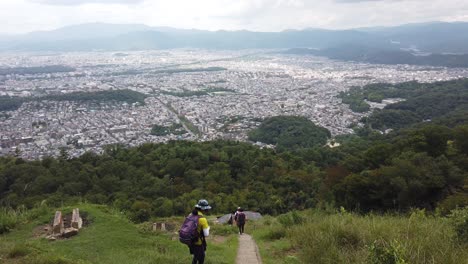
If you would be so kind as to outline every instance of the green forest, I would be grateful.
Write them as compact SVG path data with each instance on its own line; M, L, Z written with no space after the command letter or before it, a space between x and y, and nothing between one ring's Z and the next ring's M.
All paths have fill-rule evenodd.
M430 83L409 82L397 84L390 84L380 83L367 85L363 87L353 87L347 92L341 92L340 97L345 104L349 104L351 109L356 112L367 112L370 108L365 100L373 102L381 102L386 98L400 98L405 100L388 106L381 110L375 110L372 115L363 121L374 129L401 128L428 121L441 125L454 126L468 123L468 79L460 79L451 81Z
M317 126L311 121L304 117L292 116L278 116L276 117L268 118L262 122L258 129L252 130L249 134L249 140L256 142L256 141L276 145L277 150L280 152L288 150L293 150L305 148L309 148L319 146L323 146L331 135L327 129Z

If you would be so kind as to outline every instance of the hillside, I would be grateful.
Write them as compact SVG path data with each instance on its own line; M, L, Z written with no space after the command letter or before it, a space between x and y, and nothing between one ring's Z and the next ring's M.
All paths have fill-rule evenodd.
M406 215L383 215L371 214L364 216L347 212L343 209L335 210L329 208L325 210L292 211L276 217L268 216L258 221L248 221L246 227L247 234L252 234L258 244L264 264L273 264L310 263L311 258L316 263L355 263L382 264L413 263L458 264L468 257L468 245L466 239L466 221L468 217L467 210L457 210L447 217L429 214L423 210L414 210ZM28 264L46 264L59 263L66 264L111 263L115 264L126 263L190 263L191 259L186 246L180 243L172 229L179 227L183 217L153 218L153 221L170 223L172 227L167 231L150 231L151 221L136 225L128 221L119 211L107 206L80 203L73 206L55 208L67 212L76 207L80 207L80 212L87 217L87 223L77 236L50 242L45 237L44 225L49 223L55 209L42 205L30 210L17 210L15 214L18 225L7 234L0 235L0 262L7 264L19 263ZM235 263L237 250L244 239L235 233L236 227L213 224L214 216L209 215L208 219L212 228L207 239L208 246L206 263L221 264ZM4 211L0 211L1 220L5 217Z
M317 126L311 121L304 117L290 116L278 116L276 117L268 118L262 122L260 126L249 133L249 140L256 142L258 141L263 143L276 145L278 151L305 148L309 148L317 146L323 146L331 135L327 129Z
M109 207L86 204L79 204L74 207L59 208L64 211L69 211L73 208L79 207L81 212L86 212L90 221L89 225L80 230L77 236L68 239L51 242L45 239L42 229L43 225L49 222L54 214L54 209L43 206L25 213L27 217L13 230L8 234L0 235L0 262L7 264L13 263L38 264L48 264L55 263L72 264L79 263L120 264L134 263L138 264L149 263L189 263L191 259L187 247L178 241L173 232L150 232L150 223L136 225L130 222L118 211L114 210ZM230 236L223 231L213 228L212 237L208 239L210 255L209 263L233 263L236 255L237 240L236 236ZM170 219L180 226L182 218ZM219 239L219 234L223 235L223 239Z

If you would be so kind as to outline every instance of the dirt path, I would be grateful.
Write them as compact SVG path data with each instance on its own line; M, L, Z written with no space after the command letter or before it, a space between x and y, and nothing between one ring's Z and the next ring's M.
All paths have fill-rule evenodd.
M255 242L250 235L244 233L244 234L239 236L239 245L236 262L238 264L260 264L262 263L258 248Z

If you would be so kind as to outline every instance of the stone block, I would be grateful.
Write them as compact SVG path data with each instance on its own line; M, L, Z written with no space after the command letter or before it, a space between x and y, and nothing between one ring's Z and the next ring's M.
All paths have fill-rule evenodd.
M75 228L71 227L72 228L66 228L63 233L62 236L65 238L67 238L77 235L79 230Z
M50 241L55 241L58 239L54 236L50 235L45 238L48 239Z
M71 227L78 229L80 229L82 228L82 224L83 222L81 217L80 216L78 207L73 210L71 221Z
M152 230L154 231L161 230L159 231L164 231L168 230L166 228L166 224L164 223L153 223L153 225Z
M53 224L53 235L58 235L62 234L64 229L64 225L63 221L62 212L60 211L56 211Z

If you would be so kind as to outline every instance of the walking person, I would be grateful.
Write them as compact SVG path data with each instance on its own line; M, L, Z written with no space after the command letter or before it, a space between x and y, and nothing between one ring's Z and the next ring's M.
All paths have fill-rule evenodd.
M205 252L207 248L206 237L209 236L209 232L210 228L207 220L204 215L208 213L211 208L207 200L201 198L195 206L193 211L186 219L184 223L179 231L179 240L183 243L189 246L190 254L194 255L193 256L192 264L203 264L205 259Z
M246 220L247 220L246 217L245 213L243 212L244 210L240 207L238 207L238 209L235 214L234 218L236 222L239 229L239 233L241 236L244 232L244 228Z

